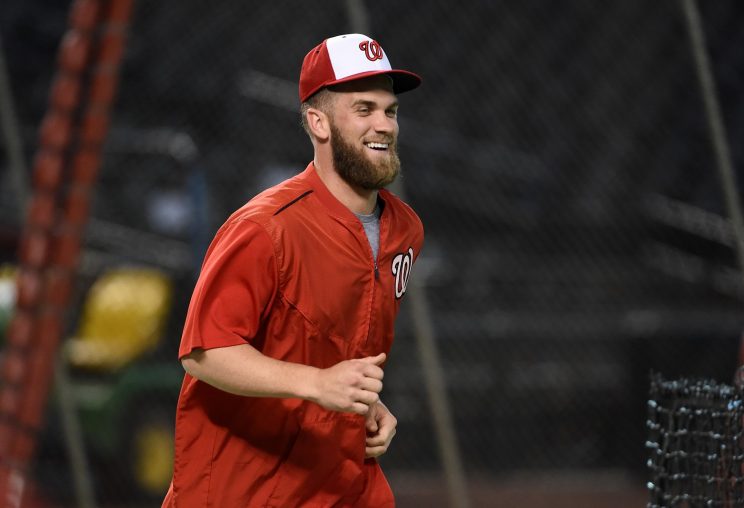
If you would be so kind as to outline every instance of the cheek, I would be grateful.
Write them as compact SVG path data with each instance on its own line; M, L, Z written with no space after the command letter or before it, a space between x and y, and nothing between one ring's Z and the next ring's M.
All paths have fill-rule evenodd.
M355 140L361 137L367 132L368 128L364 123L357 120L345 121L342 125L338 125L338 126L343 137L348 141Z
M397 137L397 136L399 132L399 126L397 117L391 119L392 131L393 135Z

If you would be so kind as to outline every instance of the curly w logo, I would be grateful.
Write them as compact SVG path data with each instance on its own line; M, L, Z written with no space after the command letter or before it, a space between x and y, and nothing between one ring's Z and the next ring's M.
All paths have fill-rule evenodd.
M359 44L359 49L365 52L367 59L371 61L380 60L383 58L383 51L381 47L378 42L374 40L364 41Z
M406 253L399 253L393 258L392 265L392 273L395 278L395 295L396 299L400 299L405 294L407 287L413 262L414 253L412 248L409 248Z

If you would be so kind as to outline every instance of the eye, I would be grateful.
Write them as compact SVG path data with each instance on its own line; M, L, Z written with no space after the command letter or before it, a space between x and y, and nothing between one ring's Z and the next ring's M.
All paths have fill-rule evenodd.
M397 116L397 109L390 109L386 111L386 115L390 118L396 118Z

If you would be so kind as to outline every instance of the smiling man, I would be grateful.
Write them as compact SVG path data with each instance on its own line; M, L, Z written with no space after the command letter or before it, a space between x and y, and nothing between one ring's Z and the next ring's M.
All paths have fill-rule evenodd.
M186 371L177 408L174 477L163 507L346 507L394 507L394 497L375 458L386 452L396 430L396 419L381 401L384 363L392 345L394 321L423 241L423 226L414 211L383 187L394 181L401 167L397 152L397 95L418 86L421 80L413 73L393 69L379 43L359 33L329 38L308 53L303 62L299 83L302 123L314 146L314 160L298 175L258 195L233 214L218 231L208 251L190 304L178 355Z

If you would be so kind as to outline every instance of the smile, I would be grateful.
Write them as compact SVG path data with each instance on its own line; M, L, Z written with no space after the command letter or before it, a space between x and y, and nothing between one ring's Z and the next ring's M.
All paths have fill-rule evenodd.
M376 150L387 150L389 145L388 143L366 142L368 143L364 143L366 147Z

